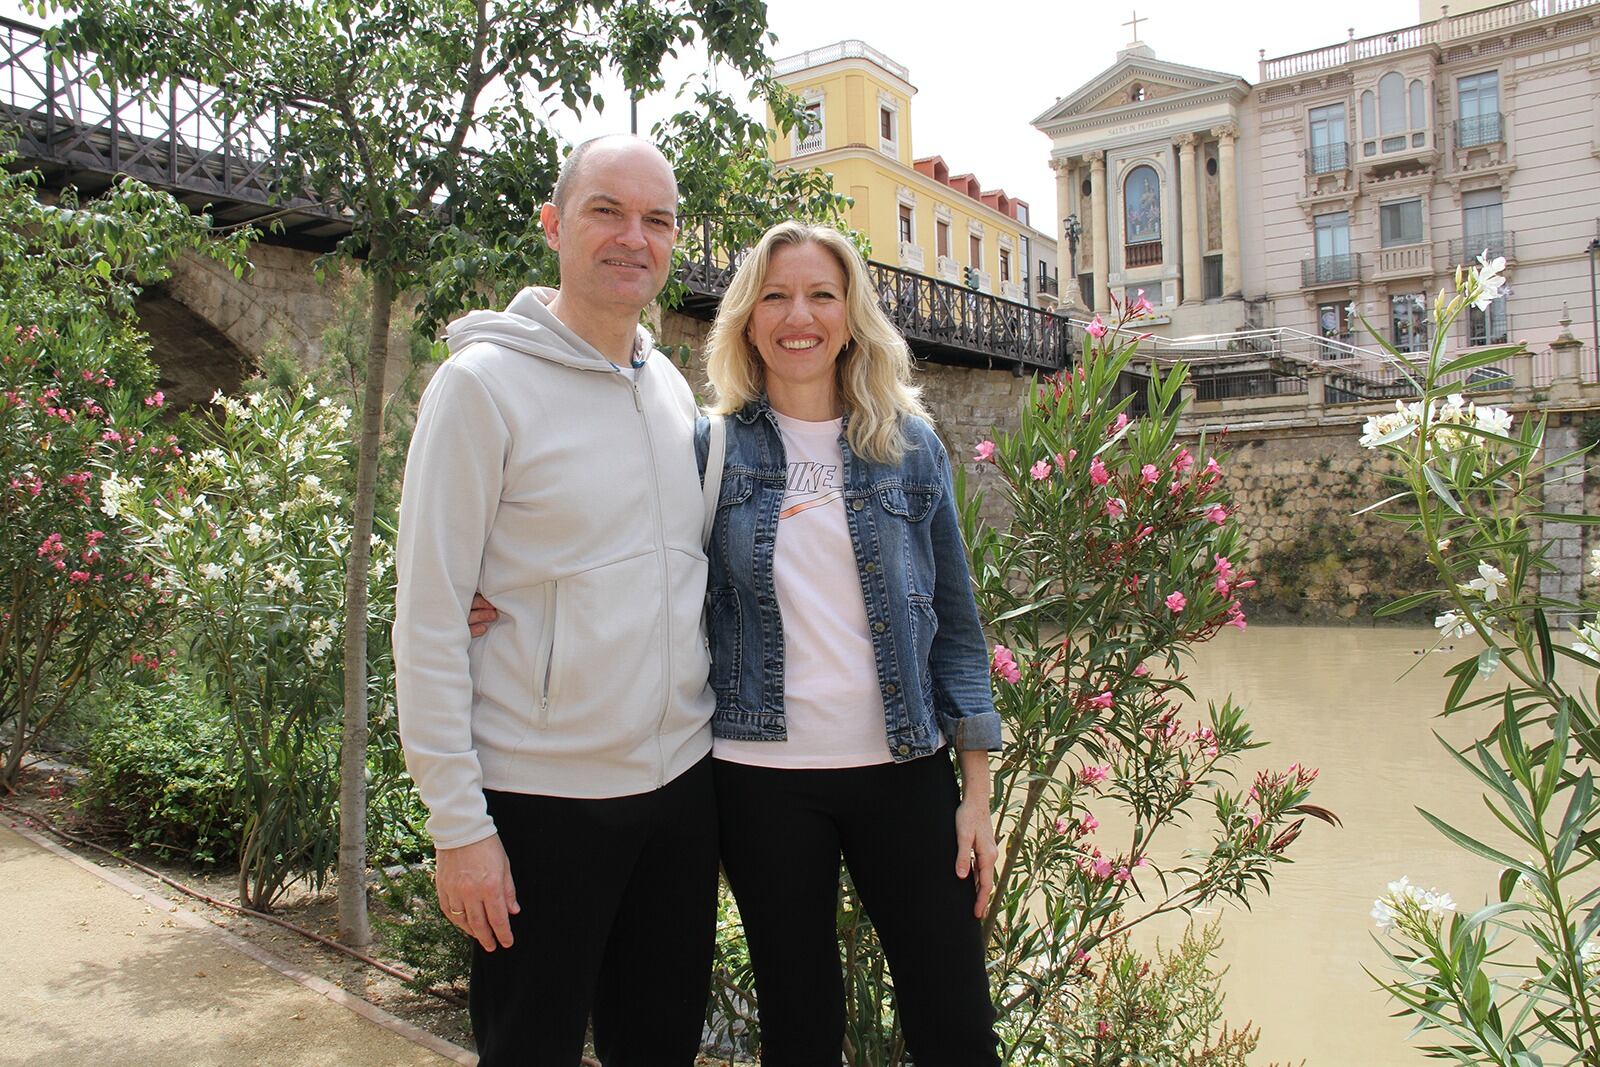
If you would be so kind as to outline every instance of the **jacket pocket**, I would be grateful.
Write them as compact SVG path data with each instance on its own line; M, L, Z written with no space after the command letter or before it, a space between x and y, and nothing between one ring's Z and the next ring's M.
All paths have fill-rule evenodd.
M734 588L708 590L707 596L707 623L711 660L710 683L721 704L735 698L741 677L742 651L742 623L738 591Z
M927 707L931 709L933 705L933 676L931 660L931 651L938 624L932 597L914 593L909 595L909 611L914 659L911 667L916 671L919 690Z
M881 506L887 512L910 522L920 522L931 512L940 494L940 487L932 485L915 485L887 484L877 488L876 492Z
M552 581L545 584L543 599L544 630L534 655L531 687L537 698L535 713L537 725L542 729L548 725L550 708L553 699L558 637L561 618L561 591L559 582Z

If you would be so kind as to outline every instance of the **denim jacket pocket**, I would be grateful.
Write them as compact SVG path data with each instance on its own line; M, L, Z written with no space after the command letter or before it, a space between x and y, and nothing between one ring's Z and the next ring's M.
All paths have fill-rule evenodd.
M712 589L707 594L707 617L711 656L710 684L717 695L719 704L726 703L736 697L741 675L743 632L738 592L736 588Z
M938 500L940 492L938 485L922 485L888 484L878 488L877 493L881 506L889 513L913 523L921 521L927 517Z
M933 673L931 667L931 654L934 638L939 626L932 596L912 593L909 597L909 612L914 660L913 667L921 683L920 688L924 701L931 710L933 702Z
M718 502L719 510L743 503L752 495L754 479L748 470L729 470L724 473Z

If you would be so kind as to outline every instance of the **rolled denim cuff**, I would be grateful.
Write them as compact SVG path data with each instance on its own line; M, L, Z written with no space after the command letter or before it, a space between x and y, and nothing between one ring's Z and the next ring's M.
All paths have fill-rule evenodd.
M956 751L982 750L998 751L1003 748L1001 718L996 711L987 711L972 715L957 717L940 714L941 727L947 739L951 741Z

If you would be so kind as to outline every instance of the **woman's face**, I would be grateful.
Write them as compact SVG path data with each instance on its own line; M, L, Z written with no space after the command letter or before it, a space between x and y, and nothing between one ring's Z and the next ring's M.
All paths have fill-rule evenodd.
M808 242L777 247L773 252L746 329L746 337L756 349L766 369L769 394L834 388L837 357L849 340L845 272L833 253L820 244Z

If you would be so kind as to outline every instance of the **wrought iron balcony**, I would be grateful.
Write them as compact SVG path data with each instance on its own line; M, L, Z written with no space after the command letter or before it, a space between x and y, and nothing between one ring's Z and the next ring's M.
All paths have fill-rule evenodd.
M1454 123L1456 148L1468 148L1499 143L1504 140L1502 115L1497 111L1476 116L1459 118Z
M1302 287L1306 288L1355 282L1359 280L1359 266L1358 257L1353 254L1343 254L1308 258L1302 261Z
M1502 257L1508 260L1515 260L1514 241L1514 231L1496 231L1487 233L1471 235L1463 239L1453 239L1448 242L1449 265L1472 265L1477 257L1487 251L1489 258Z
M867 269L881 306L919 358L966 364L1000 361L1021 368L1052 372L1066 366L1071 350L1071 326L1067 318L968 287L870 260ZM678 274L684 293L680 306L685 312L707 320L713 316L745 251L728 245L708 219L697 225L686 226L681 246L684 253Z
M1040 295L1057 296L1059 291L1057 279L1050 275L1042 274L1036 279L1035 292Z
M1349 143L1345 142L1310 146L1307 155L1307 172L1312 175L1339 172L1349 169Z

